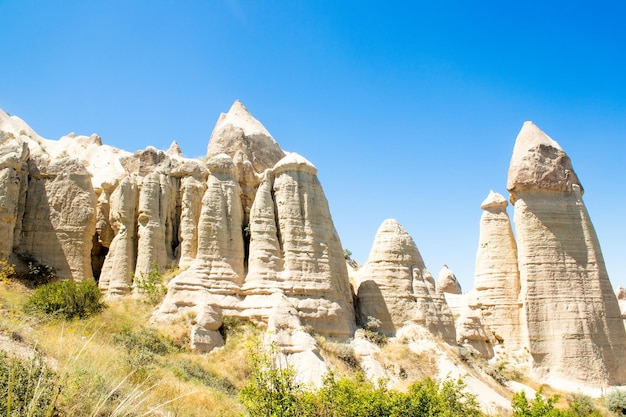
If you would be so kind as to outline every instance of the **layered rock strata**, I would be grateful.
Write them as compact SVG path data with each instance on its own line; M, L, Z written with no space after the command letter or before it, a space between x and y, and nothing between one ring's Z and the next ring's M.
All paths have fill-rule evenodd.
M516 349L522 346L526 339L521 320L522 309L519 301L520 289L520 281L517 256L517 248L510 221L506 208L508 204L505 198L500 194L491 191L481 205L483 211L480 222L480 234L475 266L474 296L475 307L481 309L483 321L495 332L495 338L509 348Z
M358 285L357 295L358 301L357 315L360 322L366 324L371 316L381 322L379 330L388 335L394 335L398 329L408 324L419 324L450 343L455 343L456 339L453 317L443 295L436 292L434 279L426 267L412 238L400 224L393 219L386 219L379 228L367 261L357 273Z
M620 363L626 355L626 334L617 302L609 281L597 237L582 199L582 187L568 157L558 144L530 122L526 122L518 135L511 160L507 185L514 206L521 294L528 331L528 345L536 374L553 385L567 387L572 381L589 386L602 386L626 383L626 368Z

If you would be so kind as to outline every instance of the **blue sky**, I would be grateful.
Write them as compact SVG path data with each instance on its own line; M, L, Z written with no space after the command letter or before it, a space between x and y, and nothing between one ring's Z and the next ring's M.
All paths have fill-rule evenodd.
M227 111L234 100L239 98L266 127L285 150L301 153L317 166L343 246L351 250L358 261L365 262L377 228L385 218L394 217L412 234L431 272L436 275L444 262L456 273L465 291L471 289L482 201L491 189L506 195L506 176L515 138L524 121L531 120L559 143L570 156L586 191L584 198L599 236L613 286L626 285L625 203L626 127L626 3L620 1L430 2L208 0L204 1L78 1L0 0L0 36L4 54L0 70L0 108L22 118L44 137L55 139L71 131L81 134L99 133L105 143L132 151L151 145L164 149L176 139L187 157L204 156L210 133L220 113Z

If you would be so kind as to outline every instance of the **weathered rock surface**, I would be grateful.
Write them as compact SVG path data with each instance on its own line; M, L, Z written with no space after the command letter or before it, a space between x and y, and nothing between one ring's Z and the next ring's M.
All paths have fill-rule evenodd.
M0 259L5 260L9 258L20 236L25 199L28 186L28 171L27 160L29 156L29 148L24 141L12 133L0 131L0 185L0 223ZM0 118L9 117L0 111Z
M520 287L520 281L517 256L517 247L506 208L508 204L505 198L500 194L491 191L481 205L483 212L480 222L480 233L475 268L475 279L474 283L476 307L481 310L484 323L494 331L497 339L513 350L522 346L526 339L520 316L522 312L521 305L519 301Z
M616 292L616 295L624 323L625 327L626 325L626 290L623 286L619 286Z
M321 355L316 341L310 334L306 332L300 320L298 312L285 296L277 293L271 299L274 306L269 316L268 325L264 341L265 345L271 348L273 344L278 350L274 359L283 366L291 366L296 372L296 382L304 384L310 384L317 387L322 385L323 379L329 370Z
M439 273L437 282L436 287L437 293L444 293L461 294L462 290L460 285L454 273L449 269L447 265L443 265L443 266Z
M357 292L358 302L357 316L361 323L366 323L370 316L381 321L379 331L393 336L399 328L412 323L422 325L436 335L440 335L446 341L454 344L456 340L453 317L443 295L436 292L434 279L425 266L421 256L412 238L398 222L392 219L386 219L379 228L367 261L357 273L359 283Z
M479 353L482 358L489 359L494 356L494 344L497 342L491 330L485 327L482 313L480 309L470 306L466 306L462 311L456 322L457 339L458 343L468 345Z
M91 259L92 239L95 233L97 195L93 189L90 176L85 168L77 159L63 158L50 162L42 160L36 162L31 159L29 169L30 175L22 225L22 235L19 250L35 255L41 262L54 268L59 277L80 280L92 277Z
M122 180L111 196L110 219L115 235L109 247L108 255L104 262L99 280L99 286L107 295L115 296L128 294L132 288L132 277L135 271L136 262L137 222L137 214L139 198L139 189L137 177L134 173Z
M514 204L521 291L528 331L529 350L533 358L535 373L548 383L571 389L571 381L590 386L601 386L626 383L626 368L621 363L626 356L626 336L617 301L610 284L597 238L582 199L582 188L568 157L558 144L530 122L526 122L517 138L510 166L507 186Z

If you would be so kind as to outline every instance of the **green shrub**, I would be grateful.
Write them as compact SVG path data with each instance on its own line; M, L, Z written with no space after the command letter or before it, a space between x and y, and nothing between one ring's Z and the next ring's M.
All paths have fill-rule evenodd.
M214 373L207 370L198 363L190 360L181 360L172 364L172 368L174 375L183 380L187 381L194 380L206 386L225 393L229 395L233 395L237 393L237 389L228 378L222 377Z
M567 395L567 400L569 407L568 411L570 416L581 417L602 417L602 413L597 409L592 399L588 396L581 393L571 393Z
M133 331L126 326L122 331L113 337L114 342L123 346L129 354L147 353L153 355L164 355L175 351L176 349L173 342L154 328L141 327L138 331Z
M513 417L564 417L568 416L568 413L555 408L555 404L559 401L559 396L555 395L547 398L543 396L543 390L541 389L536 392L534 399L529 401L523 391L515 394L512 400Z
M407 393L387 389L384 381L373 383L367 380L363 372L358 372L355 377L346 377L336 378L331 372L326 376L320 389L311 390L296 383L294 371L291 367L281 366L275 359L275 349L268 354L260 352L258 348L251 354L252 370L248 384L240 392L241 401L248 409L251 417L270 416L288 416L377 417L381 416L396 417L412 416L455 417L476 417L483 416L475 397L464 391L465 385L460 381L446 380L440 385L430 379L423 380L412 385Z
M242 403L248 410L251 417L262 417L266 416L277 417L287 417L302 415L300 411L303 405L301 401L303 389L295 380L294 368L282 366L275 360L276 346L273 346L271 353L264 353L258 344L250 353L251 371L248 383L242 389L239 396Z
M144 295L149 303L155 305L162 301L167 291L167 287L163 281L163 276L159 270L158 264L154 262L150 271L146 274L141 273L137 276L133 274L132 278L133 278L134 285L140 293Z
M96 284L93 280L87 280L77 283L72 280L65 280L55 282L38 287L28 299L26 303L27 310L34 310L45 314L51 316L69 319L77 318L82 319L99 313L106 305L102 302L102 294Z
M55 415L56 410L55 404L61 390L61 386L57 374L48 368L39 356L27 361L8 357L5 352L0 352L0 416L30 416L34 417Z
M620 390L614 390L609 392L605 398L605 405L609 411L613 413L618 416L622 416L626 415L626 391Z

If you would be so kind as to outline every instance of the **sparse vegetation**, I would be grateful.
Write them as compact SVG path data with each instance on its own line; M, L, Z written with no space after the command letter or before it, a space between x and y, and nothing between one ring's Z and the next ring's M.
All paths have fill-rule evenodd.
M251 353L252 367L251 378L239 395L252 417L269 416L304 416L370 417L388 416L392 417L409 416L444 416L448 417L461 416L467 417L482 416L479 406L474 397L466 393L462 381L445 380L441 385L428 378L413 384L406 393L387 389L385 381L371 383L361 371L353 377L337 377L332 373L327 374L320 390L314 390L296 383L293 368L281 366L273 357L273 352L262 352L257 348Z
M8 281L10 277L14 276L15 272L15 267L6 260L0 260L0 282L8 282Z
M27 310L38 312L48 316L69 320L75 318L83 319L94 315L100 312L106 306L102 301L102 295L95 282L91 280L87 280L77 283L72 280L65 280L55 282L38 287L28 299L25 306Z
M605 404L608 410L613 413L617 416L626 416L626 391L620 390L611 390L607 395L605 399Z
M56 271L54 268L39 261L31 254L27 252L18 252L17 255L18 259L26 266L26 271L23 273L16 273L15 276L27 285L33 287L49 283L57 278Z
M156 262L154 262L150 271L146 274L142 273L138 276L134 275L132 276L133 284L140 293L144 295L149 304L155 305L162 301L167 291L167 287L164 281L164 276L159 272L159 267Z
M54 415L56 401L61 389L58 375L48 367L40 356L27 360L9 357L5 353L0 351L0 416L19 416L46 417Z

